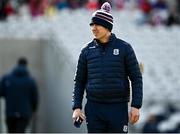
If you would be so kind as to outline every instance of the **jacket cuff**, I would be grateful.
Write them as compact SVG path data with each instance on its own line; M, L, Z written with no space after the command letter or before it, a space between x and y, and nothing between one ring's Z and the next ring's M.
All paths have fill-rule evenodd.
M73 106L72 109L72 110L79 109L77 108L82 109L82 106L76 105L77 106Z
M142 108L141 107L140 105L132 105L130 106L138 109Z
M142 99L134 99L133 101L132 99L131 106L132 107L134 107L140 109L142 106Z

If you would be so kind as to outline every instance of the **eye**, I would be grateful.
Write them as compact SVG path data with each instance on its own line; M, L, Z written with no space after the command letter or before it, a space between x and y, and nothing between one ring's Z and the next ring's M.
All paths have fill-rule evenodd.
M91 22L90 26L94 26L96 24L92 23Z

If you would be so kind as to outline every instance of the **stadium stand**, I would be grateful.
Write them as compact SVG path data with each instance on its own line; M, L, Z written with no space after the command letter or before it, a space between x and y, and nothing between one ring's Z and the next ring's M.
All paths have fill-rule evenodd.
M178 128L180 123L179 117L180 115L180 67L180 27L176 26L169 27L161 26L155 28L149 25L136 25L136 21L139 15L139 11L127 11L126 10L119 12L113 11L113 15L115 20L113 31L118 37L129 42L135 50L138 59L144 66L143 81L144 79L144 100L143 107L141 110L142 114L139 122L136 126L131 126L131 129L136 132L142 132L145 123L147 122L149 115L165 115L163 119L159 121L156 125L157 132L180 132L180 128ZM78 55L81 49L86 43L90 41L93 36L91 34L89 25L91 14L92 13L84 9L80 9L71 11L65 9L60 12L55 16L51 18L44 16L34 19L29 16L25 14L21 16L12 16L8 18L7 22L0 22L0 39L5 38L11 39L12 38L23 39L28 38L36 40L37 39L45 39L51 41L51 45L53 45L64 50L64 51L68 53L72 63L69 64L75 72L75 67L78 57ZM172 107L176 110L169 110L169 107ZM58 49L53 50L58 52Z

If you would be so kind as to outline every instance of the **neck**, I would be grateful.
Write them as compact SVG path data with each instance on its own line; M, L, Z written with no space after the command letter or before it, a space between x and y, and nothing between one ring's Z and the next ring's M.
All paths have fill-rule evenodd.
M107 43L109 40L111 33L112 32L109 32L101 39L98 40L102 43Z

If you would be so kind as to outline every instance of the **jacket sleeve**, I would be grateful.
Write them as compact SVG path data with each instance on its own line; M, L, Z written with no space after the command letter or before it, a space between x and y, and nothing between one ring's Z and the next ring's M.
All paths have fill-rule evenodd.
M72 102L72 108L73 110L77 108L78 108L82 109L82 102L85 88L87 80L87 63L86 59L85 50L83 49L80 54L77 67L76 70L76 72L74 82L74 87Z
M3 96L2 93L3 92L2 89L2 80L0 80L0 97Z
M5 93L4 92L4 80L3 77L0 81L0 97L3 97Z
M141 108L142 104L143 94L143 89L142 74L141 74L139 65L134 51L132 47L128 44L127 51L126 49L125 63L127 71L127 73L131 82L132 90L132 100L131 105L132 107Z
M39 101L38 103L39 99L38 90L36 82L32 79L31 88L31 101L33 113L34 112L38 111L37 110L38 105Z

